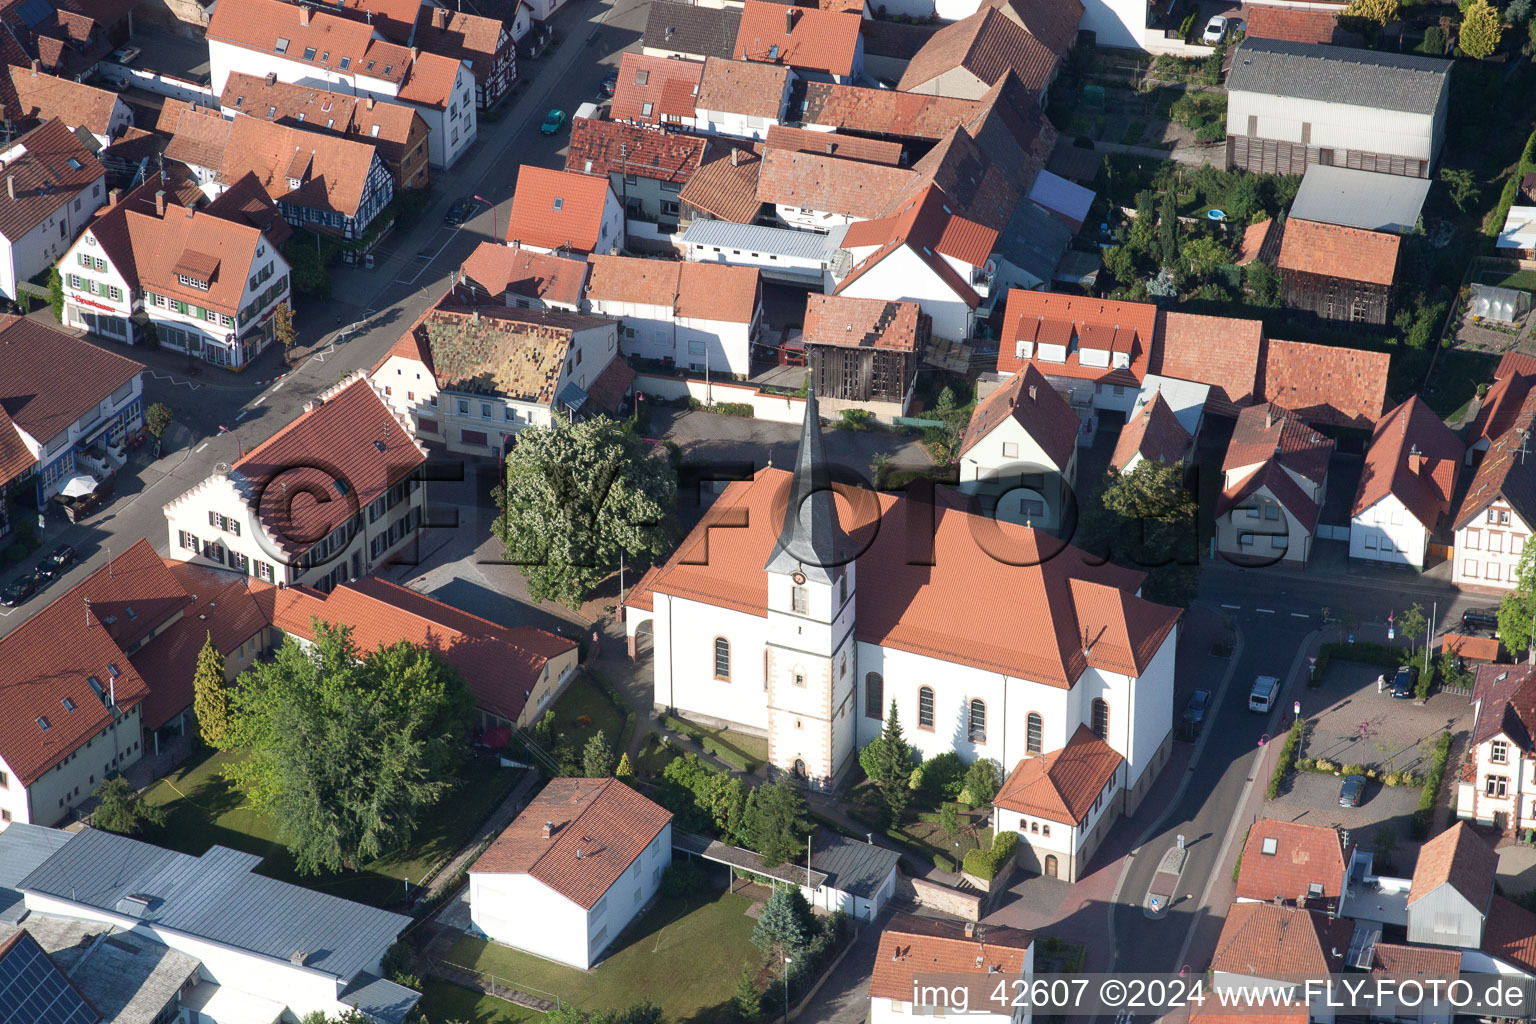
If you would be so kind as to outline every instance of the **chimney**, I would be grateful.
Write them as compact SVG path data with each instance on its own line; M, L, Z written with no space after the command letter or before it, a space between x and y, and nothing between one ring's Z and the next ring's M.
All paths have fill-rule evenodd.
M420 52L418 47L411 47L411 59L413 62L416 61L419 56L419 52Z
M370 111L374 108L375 98L371 95L367 97L366 105L366 109Z
M34 77L38 75L40 68L40 59L34 58L31 62L31 72Z
M520 250L520 239L513 238L508 243L511 248L515 250Z
M975 933L975 922L966 922L964 926L964 936L969 939L974 937Z
M189 204L186 210L186 217L191 220L195 214L195 207Z
M1031 384L1028 389L1029 393L1029 398L1034 402L1037 398L1037 385Z
M265 78L266 85L269 87L275 85L276 80L276 76L275 72L268 72Z
M441 29L446 28L448 12L445 8L439 7L434 7L432 13L432 21L434 28Z
M310 24L311 12L307 6L299 6L299 22L301 26L307 26Z
M741 149L733 146L730 161L733 166L739 166L741 155Z
M546 821L542 828L542 837L545 839L552 839L554 827L552 821Z
M109 191L109 205L115 205L122 199L122 190L119 188L114 188Z
M825 151L827 155L834 155L835 149L835 145L832 141L828 141L825 146Z
M309 401L304 404L303 411L306 414L312 413L316 407L315 402Z
M1423 471L1426 460L1424 456L1419 450L1416 445L1411 447L1408 459L1408 465L1411 472L1417 475Z
M300 950L291 953L289 959L291 964L295 966L303 966L307 958L308 952Z
M165 214L165 204L166 192L162 189L155 192L156 212L157 216L163 218Z
M786 27L785 29L786 35L791 34L794 28L797 12L796 8L790 7L786 9Z
M1274 410L1272 405L1266 405L1265 421L1266 429L1273 429L1275 419Z

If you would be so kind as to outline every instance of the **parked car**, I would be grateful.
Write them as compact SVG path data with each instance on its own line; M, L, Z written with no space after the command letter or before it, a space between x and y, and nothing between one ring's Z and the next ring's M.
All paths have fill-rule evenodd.
M114 62L123 65L129 65L141 55L141 49L135 46L125 46L116 50L111 54L110 59Z
M473 205L470 199L462 197L455 200L445 216L445 224L449 226L457 226L462 224L469 218Z
M78 552L71 545L61 544L52 551L37 568L38 573L50 580L59 576L71 565L77 560Z
M1391 688L1391 697L1405 699L1414 697L1416 677L1418 673L1416 668L1412 666L1401 666L1394 677Z
M1339 795L1339 805L1343 807L1357 807L1361 804L1367 781L1366 777L1361 775L1349 775L1344 778Z
M1224 41L1228 30L1228 18L1218 15L1211 18L1204 29L1203 40L1206 44L1217 45Z
M1472 632L1488 632L1495 636L1498 628L1498 607L1494 607L1474 608L1464 611L1461 622L1463 631Z
M1197 689L1191 695L1184 709L1182 719L1186 733L1191 737L1197 735L1201 730L1211 702L1212 696L1211 690Z
M566 113L560 109L551 109L547 114L540 127L541 134L554 135L560 130L566 119Z
M44 583L44 578L34 571L23 575L0 590L0 605L8 607L14 607L19 605L38 591Z
M610 97L615 94L618 80L618 71L615 69L608 72L604 78L601 85L601 91L602 95Z

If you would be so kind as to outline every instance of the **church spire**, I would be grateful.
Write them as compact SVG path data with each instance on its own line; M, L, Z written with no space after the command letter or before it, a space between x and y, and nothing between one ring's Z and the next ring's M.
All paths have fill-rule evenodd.
M831 482L825 456L814 384L808 384L804 419L783 526L765 571L786 574L803 573L806 578L829 585L832 581L837 559L837 537L840 532Z

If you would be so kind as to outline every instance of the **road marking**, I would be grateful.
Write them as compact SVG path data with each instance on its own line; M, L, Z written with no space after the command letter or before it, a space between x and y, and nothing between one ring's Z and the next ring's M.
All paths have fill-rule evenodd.
M204 449L208 447L208 442L204 441L200 446L195 449L195 453L201 453Z
M237 422L243 419L252 410L248 409L243 409L236 415L235 419Z
M253 402L253 407L259 406L265 402L269 396L265 395L262 395Z
M1241 610L1241 606L1234 604L1225 604L1225 603L1220 606L1225 609L1236 610Z
M285 386L286 382L285 380L274 385L270 390L271 393L274 393L282 389Z
M1262 614L1275 614L1274 609L1260 608L1256 608L1255 611Z
M1292 612L1290 616L1303 619L1307 619L1311 616L1305 613L1298 613Z

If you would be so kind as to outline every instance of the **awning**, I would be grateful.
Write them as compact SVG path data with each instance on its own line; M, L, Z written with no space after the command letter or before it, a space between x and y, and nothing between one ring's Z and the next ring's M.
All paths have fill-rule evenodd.
M58 492L67 497L79 497L93 493L98 485L98 481L92 476L87 473L71 477Z

